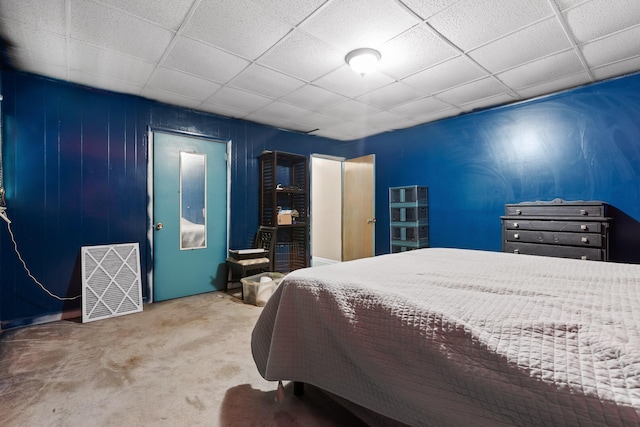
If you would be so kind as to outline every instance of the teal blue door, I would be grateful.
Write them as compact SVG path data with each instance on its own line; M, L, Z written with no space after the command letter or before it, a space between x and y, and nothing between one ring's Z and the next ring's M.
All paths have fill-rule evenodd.
M159 301L224 289L225 260L227 253L227 143L173 133L153 132L153 301Z

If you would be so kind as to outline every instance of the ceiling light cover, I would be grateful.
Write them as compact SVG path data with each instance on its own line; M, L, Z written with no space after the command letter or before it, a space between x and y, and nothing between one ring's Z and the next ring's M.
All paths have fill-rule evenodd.
M363 76L375 70L378 62L382 56L377 50L369 48L361 48L352 51L347 54L345 60L354 71Z

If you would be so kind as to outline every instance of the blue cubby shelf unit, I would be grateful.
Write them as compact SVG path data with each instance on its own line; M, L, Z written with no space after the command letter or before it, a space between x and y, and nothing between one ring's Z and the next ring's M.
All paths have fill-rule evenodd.
M412 186L391 187L389 189L390 231L390 247L391 253L401 252L430 246L429 244L428 188L426 186L410 185Z

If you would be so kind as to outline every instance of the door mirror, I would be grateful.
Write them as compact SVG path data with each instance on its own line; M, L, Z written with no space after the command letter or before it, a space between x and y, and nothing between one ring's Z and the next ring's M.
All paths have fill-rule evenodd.
M206 154L180 151L180 250L189 249L206 248Z

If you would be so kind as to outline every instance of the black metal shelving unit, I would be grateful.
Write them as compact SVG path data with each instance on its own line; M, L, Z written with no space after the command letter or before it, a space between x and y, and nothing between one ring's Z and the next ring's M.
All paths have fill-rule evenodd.
M275 271L285 273L309 266L308 176L308 162L306 156L283 152L273 151L264 151L260 157L260 184L259 217L261 225L278 227L277 234ZM291 223L287 220L285 224L278 220L280 211L294 211L298 214L291 219Z

